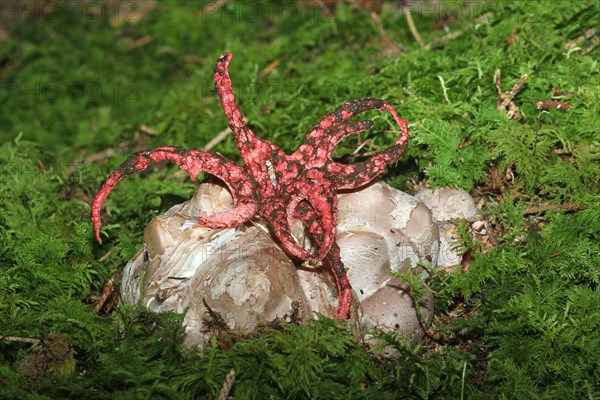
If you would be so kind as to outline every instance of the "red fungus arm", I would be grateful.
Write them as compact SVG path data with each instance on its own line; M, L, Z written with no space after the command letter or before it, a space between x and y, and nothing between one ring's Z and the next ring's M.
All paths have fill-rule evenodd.
M97 240L101 243L100 232L101 221L100 214L102 205L109 194L119 181L132 174L144 170L151 164L166 160L177 164L190 175L191 179L195 181L198 172L207 172L221 179L228 187L234 199L234 208L228 211L211 215L202 214L198 217L203 225L213 228L226 228L233 227L248 220L254 216L258 208L257 203L253 196L254 188L251 180L243 169L233 162L222 157L213 155L203 151L185 149L176 147L165 146L132 154L113 174L108 177L95 197L92 206L92 220Z
M275 155L281 157L285 156L281 150L272 144L257 137L248 126L244 120L240 111L236 103L228 68L230 62L233 57L231 53L225 53L218 59L213 76L217 93L219 95L222 107L226 115L241 156L247 170L257 182L257 187L266 195L273 195L273 191L270 184L270 179L265 162L266 159L272 159Z
M403 152L409 138L408 127L408 122L400 118L392 107L386 102L379 99L368 98L349 101L328 114L317 124L307 136L303 143L290 158L303 161L307 166L314 168L327 167L329 173L338 175L338 189L348 189L364 185L380 174L388 163L395 162ZM351 165L340 164L333 161L331 155L336 145L345 137L373 128L373 122L369 120L361 121L353 121L349 120L352 116L373 109L390 112L401 129L401 135L394 146L381 152L364 162Z
M325 163L328 173L335 177L337 189L354 189L365 185L383 173L389 164L397 161L405 150L409 139L408 122L400 118L392 106L380 99L360 99L346 103L326 116L316 128L309 134L309 138L314 137L318 147L321 141L328 139L328 151L324 156L319 153L317 158L319 163L321 157L326 157ZM376 109L390 112L400 128L401 133L395 144L385 149L363 162L348 165L335 162L331 159L331 154L335 145L346 136L368 129L372 127L372 121L347 121L351 116L370 109ZM322 128L328 128L325 132Z
M313 128L297 151L289 157L275 145L257 137L246 124L236 104L228 69L232 57L231 53L224 53L218 60L213 76L217 92L245 165L245 170L230 160L201 151L170 147L162 147L133 154L107 179L94 199L92 206L92 220L97 238L100 242L101 207L107 196L119 181L132 174L143 170L153 163L165 160L175 162L195 180L197 174L202 171L212 174L224 181L234 198L234 209L223 213L199 216L201 224L211 228L229 228L244 222L257 215L263 217L286 252L303 260L325 260L334 273L340 296L337 316L348 318L352 296L352 290L340 257L340 250L335 241L337 217L337 190L357 188L364 185L383 173L388 164L397 161L405 149L409 137L407 121L400 119L393 108L383 100L370 98L354 100L344 104L328 114ZM336 145L345 137L373 128L373 121L353 121L349 119L357 114L372 109L390 112L400 127L402 133L394 145L380 152L364 162L347 165L334 162L331 155ZM290 228L293 218L300 218L315 242L317 249L306 250L295 241ZM272 167L273 177L269 173L269 166Z
M302 260L321 260L326 256L335 240L335 229L337 217L337 195L326 185L314 187L314 185L301 189L303 181L295 183L296 189L293 194L287 197L278 203L272 208L267 207L263 210L271 224L274 235L279 241L286 252ZM316 242L318 248L311 250L307 250L297 243L291 232L291 228L294 218L300 218L304 223L308 231ZM307 219L304 217L307 212Z
M338 189L354 189L363 186L382 174L390 163L396 162L404 152L407 146L409 138L408 121L401 119L391 105L383 101L380 107L376 107L381 111L387 111L391 113L394 119L401 129L401 134L395 144L378 153L367 160L363 162L347 165L332 162L328 167L330 173L335 174L337 178Z
M324 260L334 275L338 292L339 300L336 313L336 317L347 319L350 313L352 298L352 288L346 272L346 268L341 260L340 248L334 240L326 254ZM298 208L299 214L305 226L320 246L324 248L320 240L319 236L314 234L312 230L315 226L320 224L320 216L316 213L314 208L305 203L301 203ZM337 210L337 201L335 206ZM335 231L332 233L335 235Z
M336 317L345 319L349 319L352 300L352 286L347 276L346 269L341 259L341 252L339 246L334 242L326 258L329 266L335 278L339 297L338 307L336 313Z
M221 101L223 109L228 119L231 128L236 136L236 141L238 135L244 140L252 141L256 140L256 136L247 126L236 104L228 69L229 63L233 57L231 53L224 53L217 61L213 76L216 89Z

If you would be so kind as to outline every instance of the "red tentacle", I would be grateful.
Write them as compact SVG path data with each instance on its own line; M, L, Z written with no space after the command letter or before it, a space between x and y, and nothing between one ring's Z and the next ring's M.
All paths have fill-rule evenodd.
M271 185L269 184L270 180L265 162L266 159L272 159L274 155L285 157L282 151L272 144L257 137L248 126L244 120L236 102L229 74L228 67L230 62L233 57L231 53L225 53L218 59L215 69L213 77L216 89L221 101L222 107L228 119L229 125L232 131L237 145L247 170L250 174L258 182L257 189L263 191L265 195L272 195L273 191Z
M331 245L324 259L334 276L337 285L339 301L336 313L336 317L347 319L350 313L352 298L352 288L346 272L347 271L341 259L340 249L335 240ZM318 242L319 238L312 233L310 228L319 223L319 217L315 210L305 203L301 203L298 208L299 214L301 216L306 228L308 229L314 239ZM332 232L335 236L335 231Z
M284 200L278 201L274 207L267 206L262 209L263 217L271 222L271 227L274 235L287 253L303 260L321 260L326 256L335 240L335 229L337 218L337 197L332 190L321 187L315 187L311 189L296 191ZM293 221L299 214L311 235L316 240L317 249L308 250L301 246L294 238L291 232L291 226ZM304 219L308 208L315 218Z
M239 166L227 159L203 151L191 150L175 147L165 146L132 154L113 174L108 177L97 194L92 204L92 220L97 240L101 242L99 229L101 225L100 211L103 203L116 184L129 175L144 170L151 164L166 160L174 162L187 172L194 181L199 172L207 172L217 177L226 183L234 198L234 209L221 213L208 216L203 214L199 216L202 223L209 227L216 228L233 227L250 219L256 214L258 208L257 201L253 198L254 188L246 172Z
M391 105L383 101L379 110L390 112L401 129L401 135L393 145L381 151L363 162L347 165L342 164L332 161L328 164L327 168L330 173L336 177L336 181L339 189L355 189L365 185L384 173L385 169L389 164L397 161L406 149L409 137L408 125L408 121L401 119L397 114Z
M228 119L231 128L235 135L240 137L243 141L253 141L257 139L253 132L247 126L236 103L228 70L229 63L233 57L231 53L225 53L218 59L213 76L217 92L221 100L223 109Z
M318 168L325 165L329 174L336 176L337 189L351 189L363 186L384 172L387 165L396 161L405 150L409 137L408 122L400 118L392 107L386 102L381 99L355 99L344 104L328 114L313 129L302 144L290 158L301 160L308 166ZM395 144L373 156L368 160L357 164L346 165L334 162L331 158L331 154L335 146L345 137L369 129L373 126L372 121L348 121L353 115L372 109L390 112L401 129L401 134Z
M336 317L346 319L348 319L350 314L352 299L352 288L349 280L347 276L346 269L341 259L340 249L338 245L334 242L326 259L332 271L335 278L338 290L338 295L339 299L338 306L336 313Z

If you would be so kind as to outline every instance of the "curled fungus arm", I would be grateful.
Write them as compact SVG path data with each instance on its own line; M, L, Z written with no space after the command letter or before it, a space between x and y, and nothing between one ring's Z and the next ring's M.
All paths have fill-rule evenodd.
M234 208L225 212L211 215L202 214L198 217L204 225L214 228L224 228L233 227L250 219L255 215L258 207L256 202L252 196L254 191L251 181L244 170L232 161L203 151L186 149L177 147L164 146L149 150L141 151L133 154L107 178L93 200L92 207L92 221L97 241L101 243L100 230L101 222L100 213L103 203L116 184L128 176L146 169L151 164L167 160L175 163L188 173L194 182L199 172L206 172L215 176L225 182L234 198Z

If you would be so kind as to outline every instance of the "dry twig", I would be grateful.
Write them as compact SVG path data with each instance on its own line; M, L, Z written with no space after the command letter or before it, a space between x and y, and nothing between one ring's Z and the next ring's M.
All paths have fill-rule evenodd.
M528 74L524 74L517 82L512 88L509 92L502 92L501 85L501 74L500 70L497 70L497 77L496 86L498 95L497 102L497 110L506 110L509 118L514 119L519 119L522 114L518 106L514 103L514 99L516 96L522 89L525 83L528 78Z
M22 343L26 343L36 345L40 343L40 339L12 336L0 336L0 340L11 342Z
M550 110L554 109L562 111L566 111L571 108L571 104L566 102L554 101L538 101L536 105L538 110Z
M403 46L397 45L390 39L385 30L379 14L373 10L370 15L371 18L374 22L376 26L381 39L382 52L388 54L392 54L396 52L403 51Z
M554 85L552 88L552 98L556 98L555 99L563 97L578 97L579 95L580 94L570 92L562 91L558 90Z
M200 150L206 151L210 151L220 143L226 139L231 133L230 128L226 128L221 131L214 137L204 146ZM188 176L188 175L185 171L178 169L168 176L167 179L175 179L184 178ZM247 122L247 118L244 118L244 121Z
M94 310L98 315L105 307L105 306L109 305L109 307L106 307L106 311L110 310L110 301L111 297L115 294L114 287L114 283L112 277L103 287L101 295L94 299Z
M570 202L566 202L568 203L553 205L545 205L529 207L525 211L526 214L535 214L553 210L565 210L569 211L582 210L586 208L585 206L577 205Z
M228 137L231 133L231 132L230 128L226 128L220 132L204 146L202 148L203 151L209 151L213 149L213 148Z
M226 400L229 398L229 394L235 381L236 375L234 370L232 369L228 374L226 377L221 390L217 399L218 400Z
M258 77L262 78L263 77L267 75L275 69L280 63L280 61L279 60L275 60L272 62L265 68L261 71L259 72Z
M406 6L405 5L404 10L406 17L407 22L411 33L415 39L419 44L422 48L425 48L425 44L420 36L416 27L414 23L410 9L410 7Z

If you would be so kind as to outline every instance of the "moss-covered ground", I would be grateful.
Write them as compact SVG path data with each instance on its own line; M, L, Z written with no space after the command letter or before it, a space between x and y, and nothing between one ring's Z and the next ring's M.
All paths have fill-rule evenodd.
M397 2L355 2L327 9L324 2L228 2L200 11L206 2L104 2L2 1L0 150L0 398L154 399L217 398L228 372L235 370L232 398L410 399L600 399L600 102L598 53L600 9L596 1L433 1L413 2L412 18L427 48L417 43ZM234 53L231 72L241 109L258 135L292 151L321 116L347 100L364 97L383 97L411 122L412 141L402 161L389 168L385 180L406 191L420 185L448 185L470 190L481 203L496 236L496 246L483 254L475 249L467 273L435 274L431 282L436 294L436 319L428 337L415 346L389 336L384 339L400 352L396 359L383 359L373 350L363 349L343 327L327 319L301 326L289 325L226 346L217 341L201 352L181 347L180 315L155 315L139 307L120 304L107 315L94 311L94 298L140 246L143 229L152 217L189 198L195 186L168 166L156 168L121 185L107 202L103 246L95 243L89 219L90 201L103 179L133 151L164 144L199 149L227 126L211 81L214 62L224 50ZM523 74L530 76L514 99L518 121L497 108L496 71L502 71L502 91L507 93ZM389 118L376 114L376 132L362 135L362 153L372 152L394 140L382 132L393 126ZM227 138L213 150L239 161L233 138ZM355 138L343 142L335 155L350 158L357 144ZM376 20L364 3L376 8L389 41L382 40ZM543 108L538 110L538 101L558 101Z

